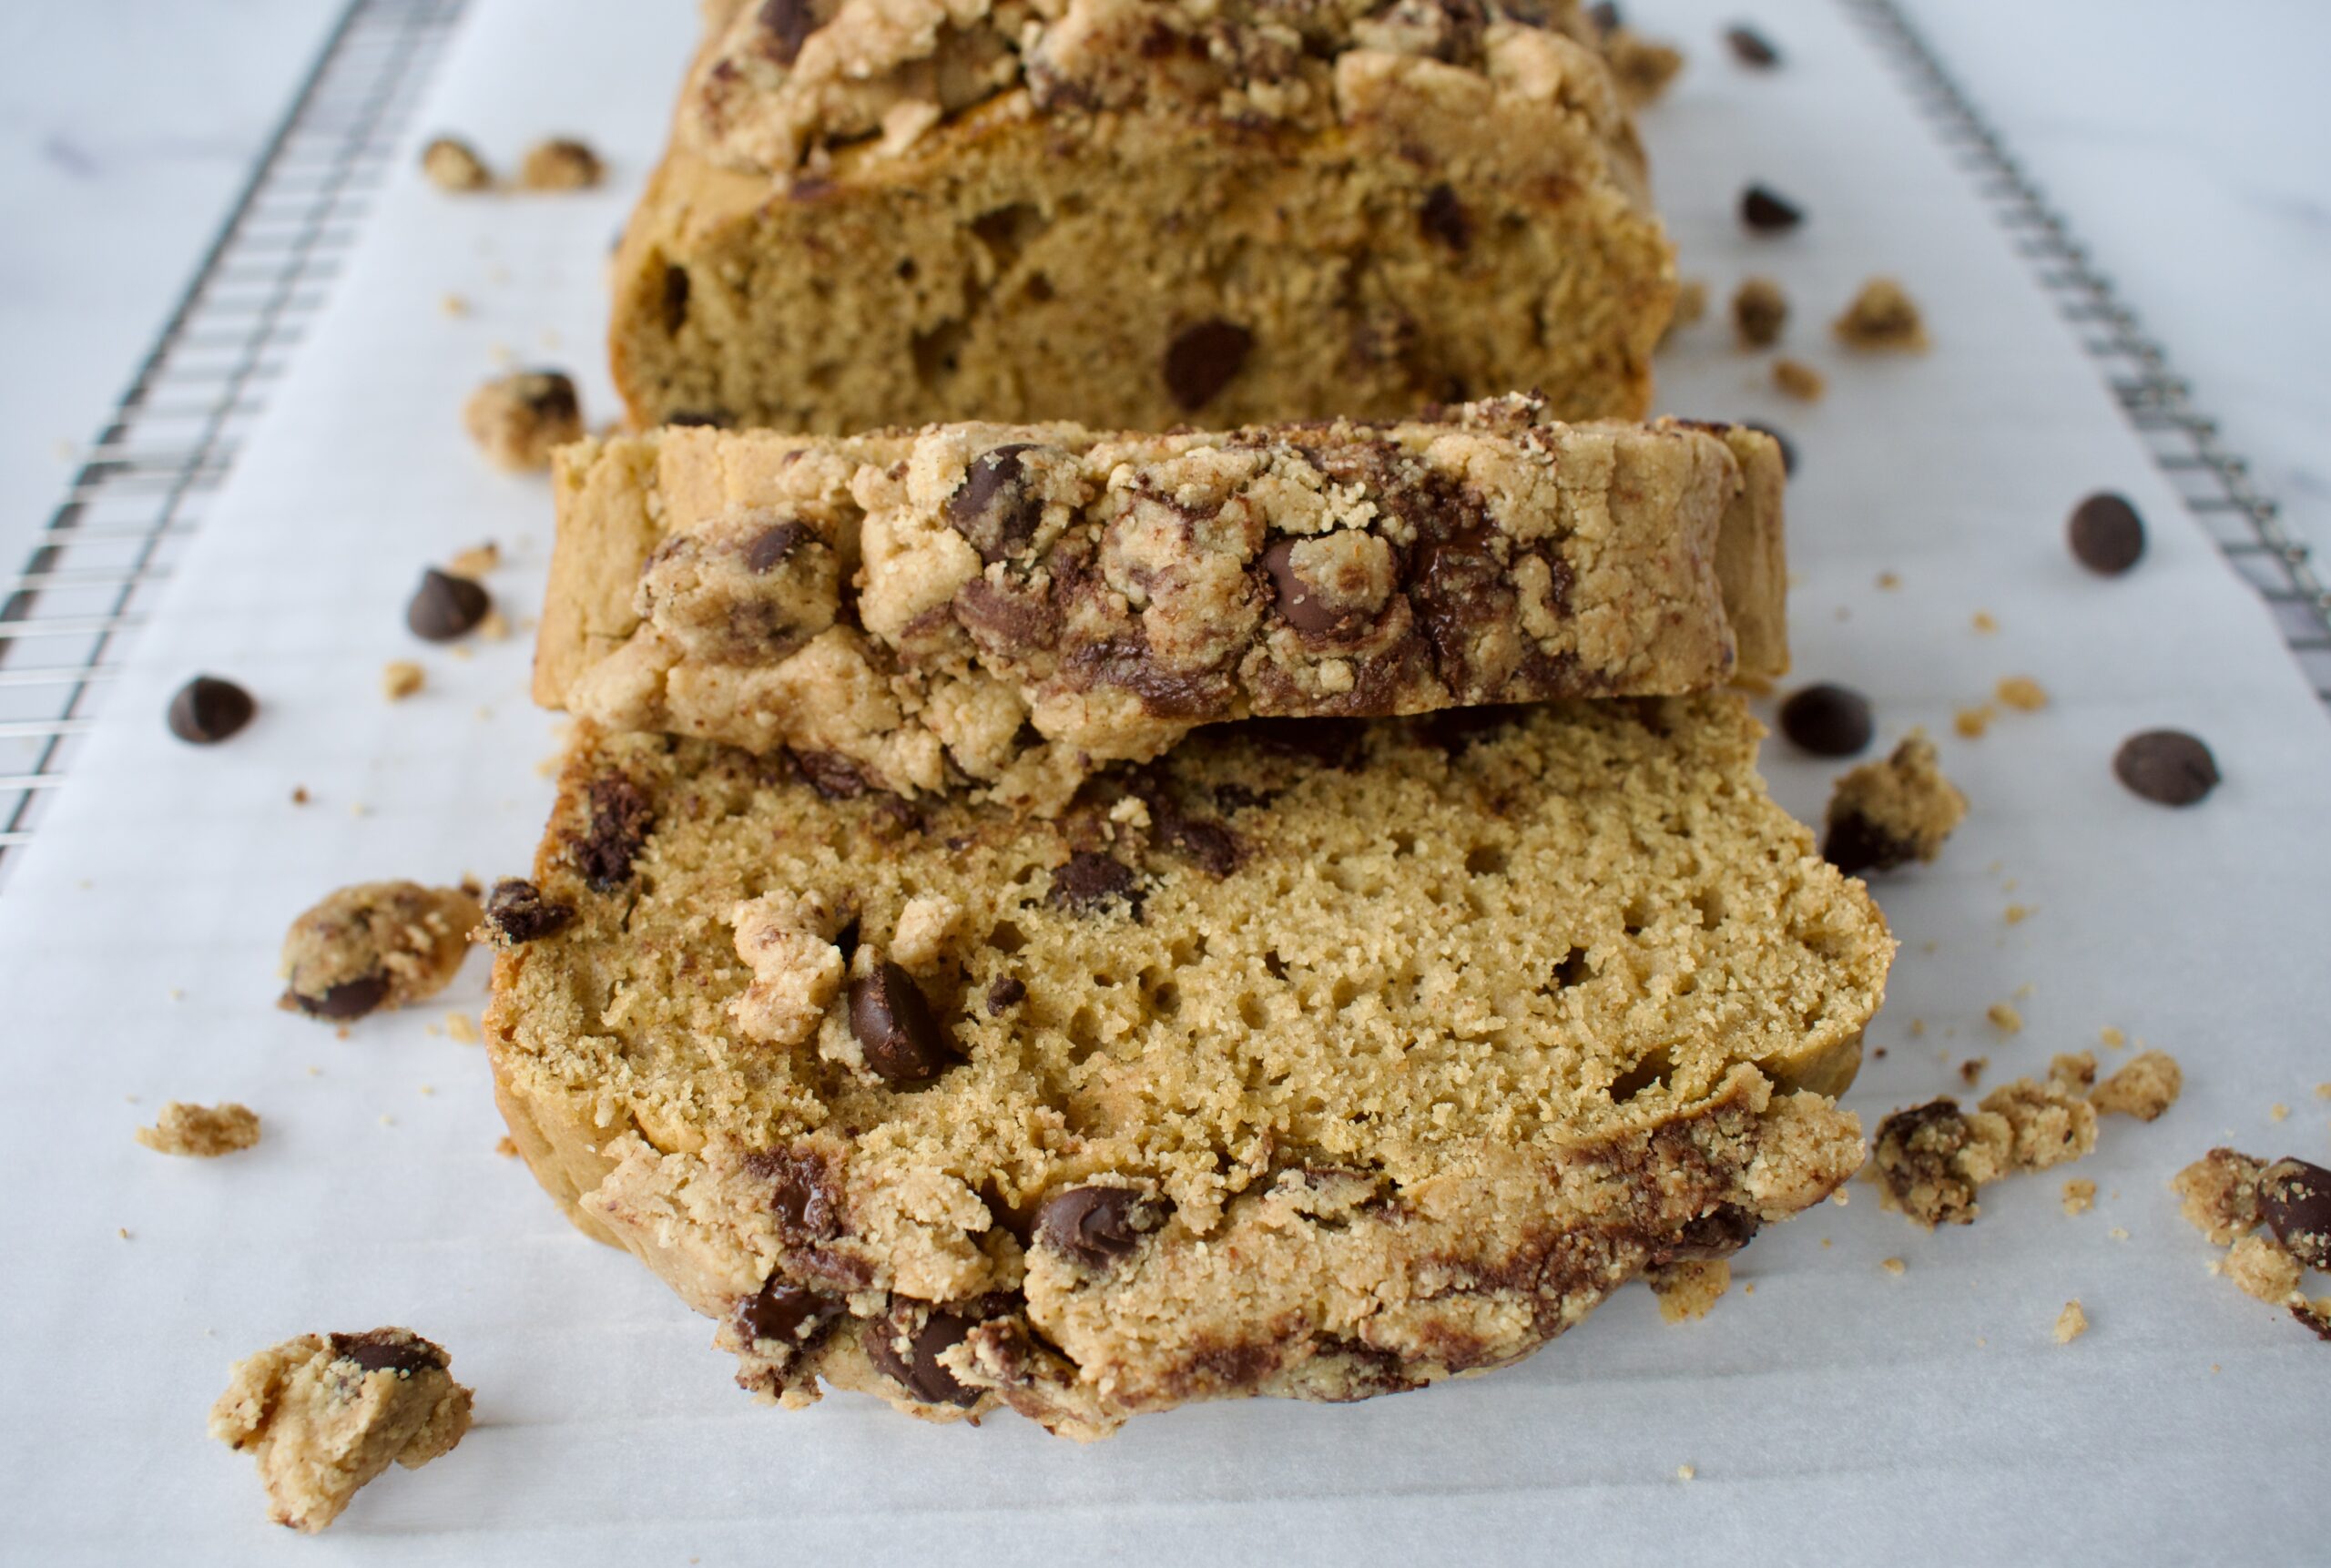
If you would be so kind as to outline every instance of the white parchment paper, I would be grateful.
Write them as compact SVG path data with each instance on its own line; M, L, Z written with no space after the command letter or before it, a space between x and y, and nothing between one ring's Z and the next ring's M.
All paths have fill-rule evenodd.
M2331 1349L2205 1271L2213 1251L2177 1217L2166 1177L2214 1143L2325 1158L2331 732L2257 604L2160 482L2072 338L1865 45L1827 5L1767 9L1786 69L1746 73L1715 42L1732 10L1706 0L1640 0L1638 21L1687 43L1691 72L1646 125L1684 267L1724 297L1752 270L1780 279L1797 307L1787 346L1830 375L1818 406L1782 401L1718 319L1686 331L1663 365L1665 408L1777 420L1802 452L1790 504L1799 678L1841 677L1874 695L1884 743L1924 724L1975 807L1942 861L1878 889L1905 946L1852 1105L1867 1117L1958 1087L1957 1063L1985 1054L1996 1083L2118 1027L2183 1059L2187 1096L2157 1125L2107 1122L2092 1214L2061 1214L2059 1173L1990 1188L1977 1226L1929 1237L1879 1208L1868 1186L1756 1241L1708 1319L1672 1329L1633 1290L1526 1365L1476 1381L1346 1409L1241 1402L1149 1419L1087 1451L1013 1419L934 1431L850 1395L789 1417L752 1406L697 1320L630 1258L581 1239L496 1144L483 1053L432 1027L440 1008L362 1022L347 1037L272 1009L281 928L324 889L360 878L507 873L526 865L547 800L551 721L525 704L524 638L456 654L407 637L401 608L422 565L490 536L508 555L490 585L514 616L534 611L550 535L545 484L489 473L458 429L459 401L501 356L574 367L595 416L614 411L602 370L603 255L657 147L694 19L677 0L478 0L414 137L456 128L508 168L534 135L573 129L609 150L614 185L586 197L446 199L403 166L37 839L0 900L0 1062L11 1118L0 1167L0 1559L40 1563L1000 1562L1477 1562L2318 1560ZM315 1542L267 1526L250 1463L204 1440L203 1416L233 1359L291 1333L396 1322L442 1340L479 1395L479 1426L450 1458L380 1481ZM2108 772L2124 734L2163 724L2206 736L2227 778L2203 807L2175 813L2129 797ZM1936 349L1919 359L1849 357L1821 329L1864 275L1897 273L1928 310ZM129 1137L168 1098L244 1100L266 1118L256 1151L217 1163L161 1159ZM2126 580L2086 576L2060 543L2066 509L2096 487L2125 491L2149 519L2152 549ZM197 669L241 679L264 705L252 730L215 750L184 748L160 723L168 692ZM1960 739L1950 718L2015 673L2039 679L2051 705ZM1751 178L1802 200L1810 221L1789 237L1746 237L1731 214ZM1770 744L1765 764L1785 803L1816 816L1835 770ZM428 667L421 697L383 702L379 667L403 657ZM2076 1296L2093 1328L2061 1349L2050 1326ZM482 959L443 1005L482 1005ZM2026 1023L2008 1038L1983 1021L2005 999Z

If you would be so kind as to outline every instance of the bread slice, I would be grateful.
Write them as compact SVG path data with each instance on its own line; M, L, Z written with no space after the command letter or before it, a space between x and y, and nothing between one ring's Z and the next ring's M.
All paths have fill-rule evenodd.
M1786 667L1779 451L1770 436L1739 427L1552 423L1542 401L1511 396L1396 424L1328 423L1158 435L1100 434L1071 425L966 424L840 439L683 429L566 449L557 468L558 539L537 656L536 697L609 728L700 736L764 752L788 747L834 776L910 795L971 782L1003 802L1053 810L1096 765L1154 758L1198 724L1257 716L1389 716L1456 706L1582 696L1678 694Z
M1752 765L1760 728L1733 697L1465 710L1409 721L1257 721L1202 731L1156 764L1097 776L1060 817L1032 820L964 799L829 795L789 763L707 743L579 728L532 880L496 888L486 917L499 942L486 1030L500 1106L535 1175L585 1231L629 1247L719 1328L746 1386L793 1406L817 1398L819 1380L941 1420L1008 1405L1069 1436L1104 1436L1132 1414L1233 1394L1355 1400L1517 1359L1640 1273L1668 1282L1835 1190L1862 1160L1858 1124L1830 1099L1851 1081L1893 949L1875 906L1765 794Z
M612 368L636 424L691 420L824 433L973 418L1157 429L1201 417L1215 425L1342 414L1391 418L1436 402L1536 386L1568 417L1642 417L1649 405L1651 353L1673 311L1673 252L1652 209L1636 134L1576 0L1354 4L1348 0L779 0L748 5L715 5L710 35L682 92L670 147L626 229L615 260Z

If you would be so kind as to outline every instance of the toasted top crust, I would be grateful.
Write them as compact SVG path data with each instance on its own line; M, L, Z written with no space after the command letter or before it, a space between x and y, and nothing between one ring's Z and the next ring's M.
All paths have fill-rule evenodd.
M1159 435L1101 435L1072 426L958 425L841 439L687 429L565 449L558 463L559 535L536 660L535 697L618 729L662 731L825 756L863 782L909 795L969 782L1012 804L1054 810L1096 765L1155 757L1196 725L1257 715L1370 717L1579 695L1673 695L1786 667L1778 451L1768 436L1745 430L1548 423L1533 400L1508 397L1396 425L1337 423Z

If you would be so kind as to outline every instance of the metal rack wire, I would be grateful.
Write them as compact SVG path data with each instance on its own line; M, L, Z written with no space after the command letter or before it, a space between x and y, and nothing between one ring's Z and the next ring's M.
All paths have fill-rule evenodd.
M307 324L325 301L463 0L354 0L342 14L151 350L92 443L20 572L0 581L0 878L36 826L118 667L121 647L144 622Z
M1899 75L1913 101L1995 210L1995 215L2102 369L2130 421L2144 439L2156 463L2238 572L2264 598L2319 699L2331 707L2331 596L2306 548L2284 525L2277 503L2254 485L2246 461L2224 448L2215 422L2194 409L2189 383L2173 369L2164 348L2143 331L2140 321L1993 129L1946 71L1924 38L1893 0L1839 0Z
M21 572L0 582L0 881L67 771L79 738L89 730L125 642L143 622L309 321L321 306L463 0L351 0L150 352L93 444ZM1899 73L1913 99L1993 205L1999 219L2084 339L2158 463L2238 570L2265 598L2317 693L2331 705L2331 593L2212 422L2191 406L2188 386L1938 59L1893 0L1838 0Z

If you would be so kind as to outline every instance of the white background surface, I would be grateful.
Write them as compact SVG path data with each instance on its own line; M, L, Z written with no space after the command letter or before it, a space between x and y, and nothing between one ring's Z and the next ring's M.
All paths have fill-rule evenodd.
M20 1135L0 1146L0 1557L47 1563L996 1561L1030 1558L1350 1562L1814 1558L1899 1562L2305 1559L2321 1528L2271 1478L2324 1473L2325 1348L2204 1269L2212 1251L2176 1217L2165 1176L2214 1142L2325 1157L2330 863L2331 734L2253 602L2172 504L2062 329L1849 32L1823 8L1772 24L1790 68L1753 77L1709 49L1649 128L1686 270L1720 284L1770 271L1817 322L1869 271L1898 271L1928 306L1939 347L1922 360L1851 360L1801 326L1789 345L1832 374L1818 408L1783 404L1712 323L1687 334L1663 370L1669 407L1779 417L1804 452L1792 502L1799 670L1869 689L1887 740L1922 722L1976 807L1942 863L1879 890L1905 949L1853 1105L1869 1118L1957 1085L1956 1061L1987 1054L1996 1083L2117 1025L2182 1056L2188 1098L2151 1127L2114 1120L2082 1173L2102 1187L2097 1212L2065 1218L2052 1176L1995 1187L1976 1227L1929 1237L1879 1209L1868 1186L1757 1241L1708 1320L1669 1329L1637 1290L1522 1368L1445 1389L1346 1409L1231 1404L1141 1421L1104 1448L1082 1451L1014 1420L931 1431L848 1396L799 1417L762 1411L731 1389L708 1332L627 1257L581 1241L494 1144L481 1053L425 1032L436 1008L331 1032L270 1008L281 925L325 887L366 876L507 872L526 863L543 809L549 723L523 704L524 647L416 650L400 612L419 565L489 535L511 548L494 591L527 614L548 541L544 487L484 471L451 416L499 344L587 367L586 409L612 406L595 371L602 251L659 136L685 27L627 0L496 0L466 26L422 124L461 126L504 159L546 125L584 127L613 153L617 188L592 197L457 203L401 180L200 541L0 909L0 979ZM248 1462L203 1440L200 1418L234 1357L297 1331L406 1321L450 1346L481 1420L455 1455L376 1483L321 1542L270 1530ZM2228 780L2203 808L2173 814L2119 791L2106 761L2123 733L2160 723L2195 728L2214 744ZM220 1163L164 1161L128 1138L169 1097L246 1100L268 1120L259 1149ZM2128 491L2153 521L2154 550L2125 581L2086 578L2058 542L2071 501L2105 484ZM170 687L197 667L244 678L265 704L253 730L212 752L179 748L157 719ZM1949 714L2017 672L2039 677L2056 703L1971 743L1949 737ZM1747 178L1784 184L1816 215L1797 236L1750 241L1729 216ZM1834 771L1771 747L1766 763L1786 804L1812 816ZM426 663L429 692L392 708L374 695L382 660ZM1733 7L1671 0L1655 20L1703 40ZM2020 1036L1990 1031L1982 1010L2028 986ZM2048 1329L2073 1295L2095 1327L2067 1349ZM479 962L445 1005L482 1001Z

